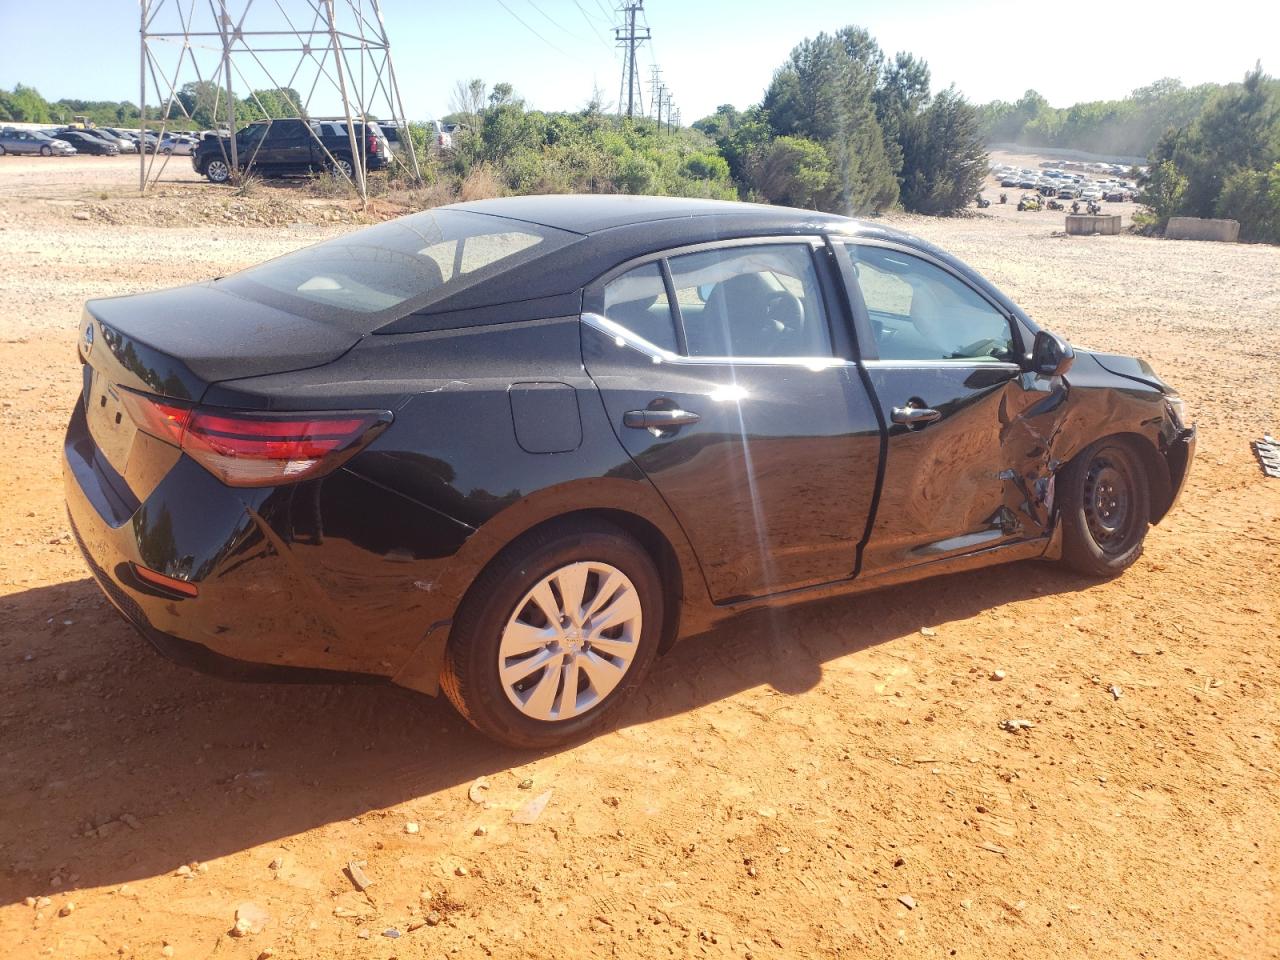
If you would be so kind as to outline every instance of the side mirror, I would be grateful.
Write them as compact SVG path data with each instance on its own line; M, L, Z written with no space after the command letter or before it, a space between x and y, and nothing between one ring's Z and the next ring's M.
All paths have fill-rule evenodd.
M1030 371L1042 376L1051 377L1064 375L1074 362L1074 350L1065 340L1045 330L1041 330L1036 335L1033 345L1030 361Z

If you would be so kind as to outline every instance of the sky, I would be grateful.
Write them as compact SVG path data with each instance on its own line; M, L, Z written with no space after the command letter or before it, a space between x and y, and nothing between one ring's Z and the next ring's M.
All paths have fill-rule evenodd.
M651 65L658 65L686 124L729 102L741 108L758 102L773 73L799 40L852 23L867 28L887 53L906 50L929 62L935 91L953 84L972 101L1013 100L1035 88L1055 106L1119 96L1168 75L1189 84L1237 81L1259 58L1270 73L1280 73L1280 0L1219 0L1211 5L1172 0L1144 6L1158 14L1142 19L1143 6L925 0L846 2L808 0L644 0L644 15L653 36L638 52L646 108ZM433 119L449 112L455 81L478 77L489 83L508 81L533 108L580 110L598 85L607 104L617 102L623 62L611 35L617 0L381 0L406 115L411 119ZM71 98L138 101L139 95L139 5L128 0L0 0L0 89L21 82L35 87L48 99ZM309 0L227 0L233 15L249 5L245 26L276 27L280 7L296 19ZM317 115L338 110L337 92L323 80L310 111ZM262 57L273 77L287 78L297 55L276 54ZM245 56L244 85L269 86L259 68ZM159 44L162 70L176 64L178 46ZM162 0L160 23L193 0ZM211 62L217 52L210 47L199 54ZM208 2L194 3L207 19Z

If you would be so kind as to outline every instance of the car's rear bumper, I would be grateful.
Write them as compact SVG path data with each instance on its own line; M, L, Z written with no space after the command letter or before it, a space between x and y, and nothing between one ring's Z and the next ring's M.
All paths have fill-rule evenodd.
M95 580L114 606L163 654L204 671L247 679L336 679L339 675L364 674L387 678L402 672L433 627L453 615L446 599L430 589L467 530L437 513L426 519L414 514L419 508L342 470L322 480L271 490L238 490L224 486L192 460L182 456L141 502L134 500L101 456L87 428L81 403L69 426L64 451L64 489L70 526ZM194 584L199 595L188 598L140 580L135 565ZM401 543L417 539L419 556L408 556ZM423 549L422 540L433 540L435 549Z

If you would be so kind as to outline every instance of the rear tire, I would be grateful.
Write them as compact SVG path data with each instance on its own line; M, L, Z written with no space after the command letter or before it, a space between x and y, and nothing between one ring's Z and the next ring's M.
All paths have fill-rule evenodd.
M441 688L463 716L487 737L516 748L548 748L596 732L640 683L656 655L663 623L664 599L659 572L647 552L621 530L604 523L566 522L537 531L517 541L484 570L469 589L454 623L441 677Z
M1117 576L1133 564L1141 555L1150 519L1150 500L1149 485L1140 455L1131 442L1115 436L1097 441L1075 457L1059 474L1057 496L1063 532L1063 564L1087 576L1105 578Z
M332 175L344 177L354 183L355 177L354 167L351 161L343 156L337 156L334 161L330 164L330 171Z

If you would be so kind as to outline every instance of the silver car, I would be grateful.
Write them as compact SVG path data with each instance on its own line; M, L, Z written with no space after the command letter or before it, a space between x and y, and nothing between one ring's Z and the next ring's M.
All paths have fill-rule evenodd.
M55 140L42 133L34 131L16 130L12 128L0 129L0 155L8 154L23 155L61 156L72 155L78 152L71 145L59 140Z

